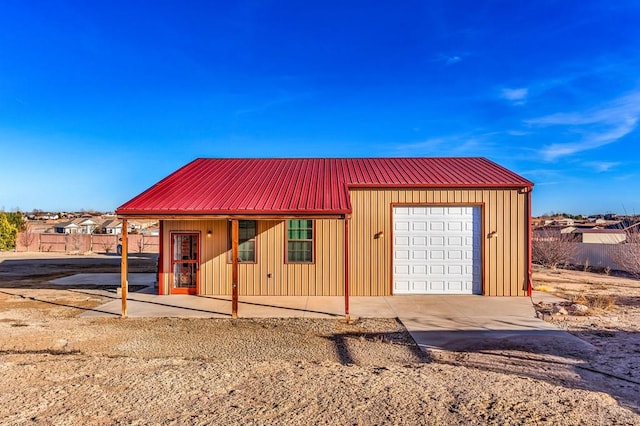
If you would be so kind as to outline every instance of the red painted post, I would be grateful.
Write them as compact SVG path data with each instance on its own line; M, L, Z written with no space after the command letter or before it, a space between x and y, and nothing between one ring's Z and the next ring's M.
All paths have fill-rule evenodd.
M532 188L529 188L527 192L528 196L528 213L527 222L528 230L527 237L528 241L527 254L527 274L528 278L527 283L527 293L529 297L531 297L533 288L532 275L532 204Z
M233 219L232 221L232 318L238 318L238 256L239 234L239 224L237 219Z
M157 276L158 284L158 295L164 295L164 221L160 219L159 224L159 230L158 253L158 278Z
M121 263L121 310L121 314L122 318L127 318L127 301L128 279L128 228L127 219L123 219L122 224L122 240Z
M344 223L344 284L345 306L345 318L348 322L350 319L349 292L349 223L347 218L345 216Z

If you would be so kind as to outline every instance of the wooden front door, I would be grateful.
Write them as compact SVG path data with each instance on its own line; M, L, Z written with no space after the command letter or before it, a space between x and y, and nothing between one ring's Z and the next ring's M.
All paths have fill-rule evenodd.
M199 233L177 232L171 234L171 251L172 255L171 262L171 279L170 294L198 294L199 284L199 269L200 237Z

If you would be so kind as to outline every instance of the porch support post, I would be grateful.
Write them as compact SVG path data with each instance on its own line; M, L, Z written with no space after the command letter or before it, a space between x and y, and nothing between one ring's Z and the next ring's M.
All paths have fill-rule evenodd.
M237 219L231 220L232 246L232 318L238 318L238 256L239 234L239 223Z
M123 218L122 223L122 234L121 267L121 296L122 306L121 317L126 319L127 315L127 301L128 279L128 227L127 220Z
M160 219L159 224L159 239L158 260L157 269L158 277L157 275L158 291L158 295L164 295L164 260L164 221Z
M532 197L531 188L527 192L527 294L530 298L532 295L533 286L532 277L532 235L533 231L532 226Z
M344 222L344 286L345 308L345 316L346 322L350 320L349 293L349 222L347 217L345 217Z

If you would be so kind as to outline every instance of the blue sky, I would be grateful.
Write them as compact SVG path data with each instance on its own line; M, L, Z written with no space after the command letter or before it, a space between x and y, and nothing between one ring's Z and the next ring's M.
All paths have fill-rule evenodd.
M589 214L607 212L640 214L640 130L640 1L604 1L331 1L55 1L4 0L0 17L0 145L3 153L0 170L0 209L112 210L192 159L211 157L486 156L535 182L533 214L560 211Z

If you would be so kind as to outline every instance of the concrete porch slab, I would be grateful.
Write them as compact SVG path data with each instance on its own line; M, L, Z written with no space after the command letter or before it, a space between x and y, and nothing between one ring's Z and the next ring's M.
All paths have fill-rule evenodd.
M78 285L108 285L119 286L121 277L120 273L82 273L71 275L73 276L64 277L49 281L49 282L53 284L69 286ZM128 276L129 285L144 285L151 286L155 284L156 274L152 273L130 273Z
M422 350L434 350L441 349L463 351L472 348L496 348L516 345L536 339L542 349L558 341L569 342L579 351L589 351L595 349L591 345L549 323L537 318L530 297L487 297L472 295L399 295L384 297L350 297L350 313L352 318L398 318ZM129 293L127 307L128 317L231 318L231 296L190 296L184 295L158 296L154 288L150 287L142 291ZM342 318L345 312L344 297L338 296L240 296L238 312L240 318ZM80 317L119 317L121 313L121 300L119 294L105 293L114 299L99 307L85 312ZM67 277L66 282L80 284L113 283L113 277L99 277L112 274L79 274L79 277ZM129 283L142 282L154 274L130 274ZM139 282L135 277L141 275Z

